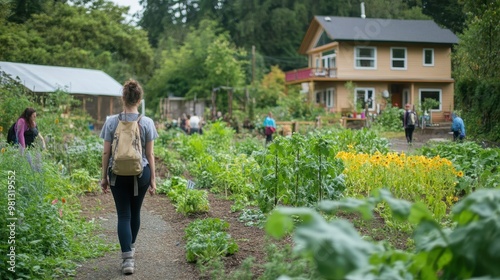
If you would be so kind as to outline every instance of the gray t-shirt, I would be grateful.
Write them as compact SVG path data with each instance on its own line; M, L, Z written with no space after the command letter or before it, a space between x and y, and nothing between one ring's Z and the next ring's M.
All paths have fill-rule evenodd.
M143 167L147 165L148 161L146 157L146 143L158 138L158 134L155 127L153 120L150 118L143 115L139 122L140 128L142 148L142 161ZM100 137L106 141L113 142L113 137L116 129L118 125L118 114L108 117L100 133ZM128 121L134 121L138 119L139 114L135 113L129 113L125 114L121 113L121 119ZM111 167L112 163L112 158L111 156L108 167Z

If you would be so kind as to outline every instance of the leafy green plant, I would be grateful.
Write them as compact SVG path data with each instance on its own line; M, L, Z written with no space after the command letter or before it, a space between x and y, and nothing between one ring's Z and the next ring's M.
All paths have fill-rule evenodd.
M0 207L6 210L0 213L0 222L5 225L13 224L12 228L4 227L0 228L0 237L5 241L11 240L11 244L4 242L0 247L2 251L7 253L0 255L0 279L11 279L27 278L36 279L52 279L73 275L77 266L75 261L97 256L111 249L95 235L96 225L85 221L80 216L81 208L76 194L80 193L78 187L74 187L69 177L62 176L59 169L46 154L42 153L39 170L35 172L27 159L28 153L33 154L33 160L40 151L33 149L23 156L16 147L6 146L0 154L0 168L2 176L9 180L9 184L0 184L0 191L11 198L0 200ZM6 254L12 250L15 254L15 275L9 271L11 257Z
M158 193L165 193L171 200L174 204L178 212L185 215L189 214L209 212L209 203L207 193L205 190L189 189L187 185L188 181L182 177L178 177L174 176L169 180L165 180L158 188Z
M403 110L397 107L393 107L389 105L389 106L378 115L374 123L374 128L378 129L382 131L402 131L402 120Z
M234 254L238 250L238 246L236 243L226 231L229 227L229 223L216 218L208 218L201 220L195 220L188 225L185 230L185 239L187 240L186 249L186 257L188 262L198 262L205 263L208 261L230 254Z
M247 226L255 226L259 228L263 228L264 225L267 218L267 216L258 209L244 209L238 218L238 222L239 221L243 223Z
M484 148L473 142L465 142L463 143L456 143L436 144L429 146L425 146L419 151L424 155L429 157L434 156L438 156L451 160L457 170L463 171L455 188L460 194L468 194L479 188L497 188L500 183L500 171L498 168L498 163L500 160L500 149L496 148Z
M85 192L90 193L94 193L100 191L98 179L94 178L96 177L91 177L88 170L80 168L73 171L73 172L70 176L71 180L73 184L76 184L76 189L78 189L83 193Z
M383 244L366 241L354 229L351 224L343 220L327 222L319 213L307 208L278 208L271 214L266 225L267 232L273 236L280 238L294 229L294 238L298 251L307 256L315 263L317 272L326 279L467 279L477 277L488 279L500 277L500 270L496 264L500 260L500 256L491 247L500 237L500 224L496 221L500 220L500 190L480 190L473 193L458 203L452 210L452 217L456 225L453 229L442 228L429 211L421 204L412 204L406 201L393 198L388 191L381 190L368 199L360 200L350 198L340 201L323 201L318 208L326 213L333 213L340 210L360 212L365 218L371 218L376 205L384 200L390 208L394 216L415 223L414 241L416 246L414 250L408 252L397 250Z
M259 189L258 204L260 209L266 213L277 205L312 206L324 198L334 199L340 197L344 189L344 176L342 175L343 165L341 161L335 159L334 154L337 150L352 143L352 138L342 131L323 131L306 135L294 134L290 137L277 138L264 153L255 153L254 156L260 167L253 176L262 178ZM371 145L370 141L366 141L366 145ZM363 145L359 145L360 150Z
M204 213L209 211L209 204L207 192L204 190L187 189L184 196L181 194L178 198L176 205L176 210L180 213L185 214L183 215L198 213Z

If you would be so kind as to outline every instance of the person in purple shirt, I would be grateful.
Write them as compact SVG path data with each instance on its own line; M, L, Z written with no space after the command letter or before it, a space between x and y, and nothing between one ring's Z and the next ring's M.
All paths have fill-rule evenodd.
M36 123L36 119L37 115L35 109L29 107L25 109L16 122L15 128L16 140L19 145L22 153L28 147L32 145L38 135L42 142L43 148L45 148L45 142L42 136L39 132Z

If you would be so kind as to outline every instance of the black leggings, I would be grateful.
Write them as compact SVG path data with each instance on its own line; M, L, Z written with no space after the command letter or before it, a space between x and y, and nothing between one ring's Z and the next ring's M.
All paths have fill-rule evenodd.
M138 178L138 196L134 196L134 176L117 176L115 184L111 189L114 199L118 218L117 229L121 250L123 252L131 252L131 244L135 243L140 227L140 213L142 204L147 190L150 185L151 172L148 164L143 170L142 178Z
M412 143L413 131L414 133L415 126L411 125L408 125L405 129L405 133L406 139L408 143Z

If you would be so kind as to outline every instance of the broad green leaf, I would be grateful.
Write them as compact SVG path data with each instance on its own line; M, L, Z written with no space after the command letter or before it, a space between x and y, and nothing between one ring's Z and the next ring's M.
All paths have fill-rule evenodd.
M279 210L281 209L276 209L270 214L265 225L265 229L268 234L275 238L281 238L291 231L293 228L293 220L290 216L286 215Z
M375 207L374 203L366 199L362 200L353 198L347 198L340 201L321 201L318 206L322 210L328 213L334 213L340 210L344 210L354 212L360 212L364 219L371 219L373 216L373 211Z
M412 205L410 210L410 214L408 218L409 221L414 224L417 224L423 221L434 221L432 214L423 203L416 203Z

